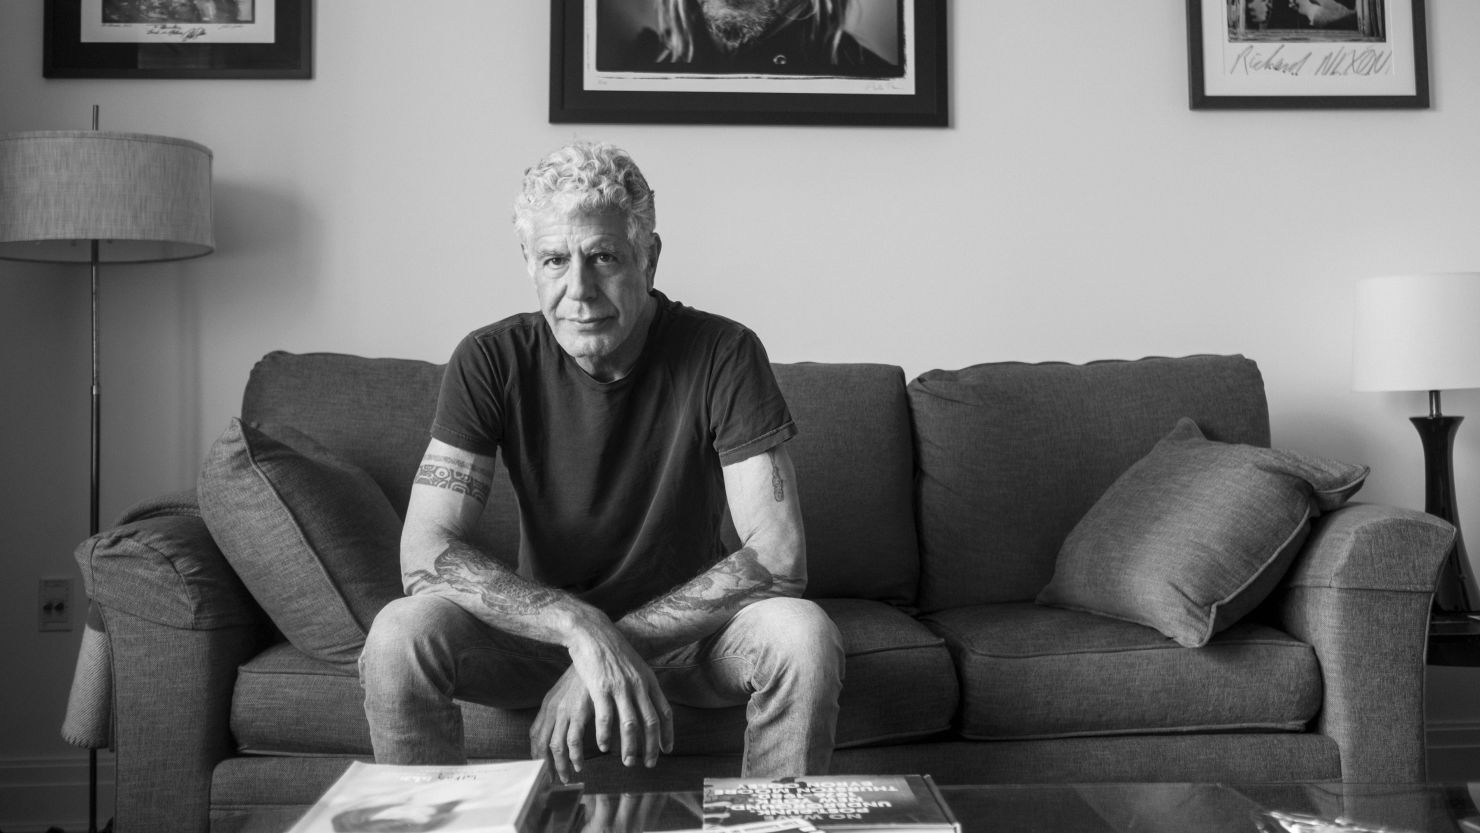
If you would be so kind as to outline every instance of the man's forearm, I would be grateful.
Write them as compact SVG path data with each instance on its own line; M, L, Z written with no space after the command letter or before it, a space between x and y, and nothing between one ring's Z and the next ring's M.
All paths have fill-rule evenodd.
M757 550L747 546L721 560L693 579L625 616L616 623L618 629L643 657L648 658L698 640L715 631L743 608L756 601L779 596L800 596L806 584L805 576L779 574L766 566Z
M545 642L563 644L575 620L601 614L567 593L524 578L501 562L462 540L448 539L440 543L442 549L431 561L429 568L410 571L404 577L407 592L433 594L449 599L488 624L501 630Z

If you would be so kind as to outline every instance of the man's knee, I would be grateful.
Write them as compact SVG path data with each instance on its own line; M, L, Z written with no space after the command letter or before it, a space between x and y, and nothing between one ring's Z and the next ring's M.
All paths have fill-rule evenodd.
M410 662L421 663L447 635L449 619L458 615L461 611L449 601L430 596L414 595L394 599L377 614L367 635L359 663L362 681L369 672L394 671Z
M831 618L813 601L794 598L773 598L752 605L752 612L758 628L756 635L770 653L783 664L841 679L844 665L844 649L840 633Z

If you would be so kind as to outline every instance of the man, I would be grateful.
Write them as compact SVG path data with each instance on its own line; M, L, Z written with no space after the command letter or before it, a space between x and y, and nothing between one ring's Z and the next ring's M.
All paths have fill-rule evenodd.
M845 30L853 0L656 0L657 29L645 28L627 50L619 50L610 44L599 46L598 65L602 70L723 74L812 75L876 78L901 77L904 69L888 62L862 44Z
M1230 33L1236 36L1245 30L1254 29L1262 30L1266 28L1268 24L1271 0L1230 0L1229 9L1229 19Z
M652 192L630 156L611 145L579 143L555 152L526 172L514 222L541 308L474 331L457 347L446 372L426 455L413 487L401 545L406 595L377 616L360 662L376 760L393 763L455 763L464 760L461 716L453 697L505 708L540 708L529 735L532 756L548 756L563 781L582 769L590 732L601 751L616 750L626 766L652 765L674 746L671 701L704 708L749 704L742 770L749 775L775 777L827 771L844 662L838 632L820 608L799 598L807 580L802 522L792 463L783 445L796 431L759 340L739 324L674 303L652 288L659 255ZM474 543L474 529L489 493L496 454L503 454L521 511L521 552L490 552ZM727 505L743 546L725 552L719 528Z

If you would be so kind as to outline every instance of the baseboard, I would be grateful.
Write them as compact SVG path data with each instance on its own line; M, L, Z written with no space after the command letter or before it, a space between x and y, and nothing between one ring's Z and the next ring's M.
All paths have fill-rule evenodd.
M1430 781L1467 782L1480 781L1480 721L1438 721L1430 720L1426 727L1429 777Z
M88 830L88 805L89 765L86 751L74 755L46 758L0 758L0 829L8 833L42 833L53 826L69 832ZM102 827L112 815L114 803L114 764L112 753L103 752L98 755L98 826Z

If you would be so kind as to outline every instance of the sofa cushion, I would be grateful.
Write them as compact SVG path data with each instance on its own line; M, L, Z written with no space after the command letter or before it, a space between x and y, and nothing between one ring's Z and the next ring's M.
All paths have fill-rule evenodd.
M275 350L260 360L251 372L243 395L242 418L249 422L290 425L311 436L347 462L365 471L379 486L399 515L404 517L415 474L430 439L429 431L445 366L422 361L325 353L295 354ZM495 470L490 496L475 535L494 552L518 553L519 525L517 504L504 467Z
M862 598L909 606L915 599L919 561L914 522L913 451L902 369L886 364L773 364L777 380L801 433L787 445L796 467L803 504L809 559L809 598ZM444 366L425 362L324 353L294 354L279 351L268 354L253 368L243 397L242 419L296 427L372 477L400 515L404 516L415 472L426 447ZM494 552L511 554L519 552L518 506L504 466L496 466L490 496L476 536Z
M904 606L913 605L917 591L919 560L914 520L913 485L914 460L903 370L887 364L773 364L777 380L798 428L798 436L786 445L795 467L804 516L809 578L806 594L809 598L853 598L877 600Z
M995 602L1032 600L1051 578L1057 554L1067 534L1118 476L1144 455L1184 416L1193 418L1211 440L1269 445L1268 413L1261 376L1255 363L1237 355L1097 362L1085 365L1000 363L926 373L910 384L908 394L915 430L921 571L919 607L928 610Z
M926 616L924 622L947 641L960 673L963 703L960 732L969 739L995 740L1192 732L1301 731L1321 706L1323 688L1313 648L1273 628L1247 621L1232 627L1198 650L1181 647L1150 628L1086 613L1022 603L1002 603L941 611Z
M910 617L883 603L861 600L819 600L842 634L846 656L846 676L836 737L838 746L858 746L927 737L947 731L958 704L958 688L952 659L941 638ZM242 753L371 755L369 734L363 711L364 692L352 670L327 666L286 643L280 643L246 662L239 671L232 703L231 728ZM524 757L528 750L528 732L536 710L503 710L463 703L468 756L478 758ZM675 705L675 754L740 753L745 725L745 707L701 709Z
M354 667L371 623L381 607L402 593L399 564L400 520L377 485L367 475L300 432L282 425L265 429L234 420L208 453L197 485L202 517L228 562L284 635L304 653L324 662L350 668Z
M1369 469L1296 452L1207 441L1193 421L1185 418L1148 455L1124 472L1074 528L1059 554L1053 579L1037 598L1038 602L1101 614L1152 627L1187 647L1203 646L1216 633L1231 626L1263 600L1283 576L1309 533L1311 518L1340 506L1361 487Z

